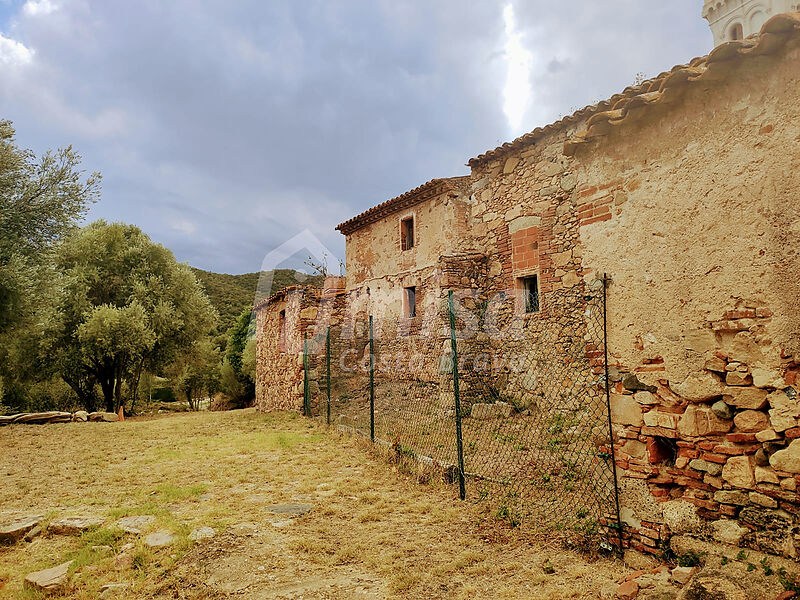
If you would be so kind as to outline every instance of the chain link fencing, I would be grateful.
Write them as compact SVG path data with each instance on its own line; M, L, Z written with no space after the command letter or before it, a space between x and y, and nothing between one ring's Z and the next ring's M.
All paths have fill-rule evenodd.
M332 326L306 342L304 400L306 414L387 445L402 457L440 468L449 480L460 483L462 498L486 503L496 516L514 525L524 522L555 529L610 550L621 548L618 497L610 435L608 391L606 386L605 285L585 295L553 292L539 312L525 316L500 336L464 335L464 323L452 300L442 299L440 312L425 331L405 321L377 320L363 313L347 323Z

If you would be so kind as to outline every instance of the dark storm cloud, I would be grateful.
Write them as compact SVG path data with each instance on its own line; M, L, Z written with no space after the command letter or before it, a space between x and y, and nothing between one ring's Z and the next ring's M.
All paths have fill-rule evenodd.
M0 31L8 43L0 48L0 116L14 120L21 143L37 150L71 143L84 154L86 168L104 173L104 195L91 216L135 223L194 266L230 272L256 271L264 254L306 227L338 253L344 244L332 227L354 214L432 178L466 173L465 161L512 136L502 111L505 74L502 2L385 1L155 2L42 0L4 5L11 15ZM641 70L652 74L707 50L711 39L699 15L700 1L678 0L668 3L634 0L600 3L515 2L519 28L538 65L531 74L535 102L525 126L530 129L569 110L620 90ZM16 58L3 61L3 47ZM34 53L26 62L24 48Z

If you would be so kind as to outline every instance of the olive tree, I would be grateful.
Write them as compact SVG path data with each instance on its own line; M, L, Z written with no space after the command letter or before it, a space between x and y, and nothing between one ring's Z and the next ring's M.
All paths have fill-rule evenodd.
M56 371L71 387L88 408L95 402L94 389L98 385L102 391L102 401L107 411L115 411L127 401L122 391L123 382L134 395L143 370L159 373L200 340L208 336L215 322L215 312L188 265L179 264L168 249L154 242L137 227L120 223L108 223L101 220L88 225L66 239L58 248L55 259L60 285L46 324L43 338L44 351Z

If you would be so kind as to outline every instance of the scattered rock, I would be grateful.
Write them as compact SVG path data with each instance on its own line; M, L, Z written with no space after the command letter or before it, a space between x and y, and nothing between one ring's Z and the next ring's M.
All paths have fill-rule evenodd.
M267 510L275 514L294 516L300 516L309 513L313 507L311 504L299 503L290 503L284 504L274 505L267 507Z
M29 516L18 518L5 524L0 525L0 544L12 544L19 540L24 538L27 533L39 525L43 517L40 514L35 516Z
M116 526L123 530L124 532L137 535L140 534L155 522L155 516L145 515L140 516L132 516L121 518L116 522Z
M82 411L76 411L72 416L72 422L84 422L88 421L88 416L90 414L86 411L80 410Z
M204 539L213 538L215 534L214 528L209 527L203 527L193 530L188 536L190 540L195 541L199 541Z
M133 564L133 551L135 547L134 543L129 543L122 546L120 553L115 559L115 568L118 570L124 570L130 568Z
M23 587L44 594L51 594L58 593L64 590L69 578L68 572L73 560L52 568L32 573L26 576L23 583Z
M79 535L91 528L101 526L105 519L94 517L82 516L84 517L67 517L58 519L51 522L48 526L49 533L64 535Z
M152 548L165 547L163 546L171 545L177 538L169 530L161 530L147 535L143 543Z
M638 594L639 590L639 585L636 581L628 581L620 585L617 589L615 595L619 600L631 600L635 599Z
M715 415L719 418L724 420L728 420L732 419L734 415L733 411L729 405L723 401L719 400L713 404L711 408Z
M30 542L37 537L43 533L43 529L41 525L38 525L26 533L23 539L27 542Z
M681 585L683 585L687 583L695 573L698 569L695 567L680 567L680 566L673 569L671 573L671 576L674 581Z
M94 422L115 422L119 420L118 414L111 412L93 412L88 415L88 420Z
M697 574L682 591L679 597L680 600L749 600L747 595L745 589L736 582L715 570L704 570Z
M96 545L91 547L92 551L99 554L109 554L113 552L113 547L106 545Z

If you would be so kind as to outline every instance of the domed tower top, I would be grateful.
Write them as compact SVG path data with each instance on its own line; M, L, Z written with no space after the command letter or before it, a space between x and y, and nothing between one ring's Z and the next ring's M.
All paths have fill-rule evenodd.
M702 16L708 21L713 34L715 47L725 42L742 39L754 33L758 33L765 22L774 15L787 12L800 12L800 1L796 0L705 0Z

